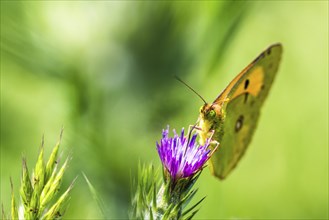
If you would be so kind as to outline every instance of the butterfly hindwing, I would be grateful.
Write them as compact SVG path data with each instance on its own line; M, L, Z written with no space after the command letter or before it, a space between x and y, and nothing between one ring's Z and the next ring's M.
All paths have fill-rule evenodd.
M259 108L250 107L252 103L256 104L255 97L249 97L246 101L244 95L240 95L228 103L225 110L226 114L224 121L223 128L223 135L220 141L219 140L220 145L219 149L212 156L210 161L212 173L219 178L224 179L235 166L243 155L247 147L251 140L252 134L256 127L259 116ZM236 110L238 107L238 111Z
M245 152L247 147L251 140L259 118L261 108L272 84L278 68L282 51L282 47L279 43L271 46L258 57L235 78L210 106L203 108L216 110L216 115L220 118L220 122L215 124L213 119L210 119L205 116L206 113L202 113L201 119L202 123L208 123L207 131L203 130L203 132L210 132L212 128L215 132L213 137L220 145L219 149L212 156L210 160L211 168L213 174L223 180L236 165Z

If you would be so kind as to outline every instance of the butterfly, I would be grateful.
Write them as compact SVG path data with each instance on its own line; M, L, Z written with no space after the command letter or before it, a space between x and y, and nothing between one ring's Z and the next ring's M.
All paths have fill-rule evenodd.
M256 129L257 123L259 119L261 108L268 94L279 67L282 51L282 45L278 43L270 46L263 52L250 64L238 74L211 104L206 103L200 108L200 112L198 120L198 128L200 135L200 144L204 144L208 138L212 138L213 142L217 142L220 146L212 156L209 162L211 171L213 175L221 179L226 178L229 173L234 169L244 154L249 144Z

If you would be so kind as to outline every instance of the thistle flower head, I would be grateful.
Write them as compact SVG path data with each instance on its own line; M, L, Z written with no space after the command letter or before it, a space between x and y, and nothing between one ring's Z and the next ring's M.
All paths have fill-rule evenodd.
M212 151L208 148L210 144L210 139L207 140L205 144L201 146L197 144L196 140L197 138L197 133L188 132L188 136L184 136L184 127L182 130L180 135L177 134L175 130L173 130L174 134L174 137L169 137L169 125L166 130L165 128L162 133L162 139L156 143L158 152L163 165L167 172L170 173L171 179L175 181L176 180L183 178L191 177L192 176L202 169L207 160L211 157Z
M212 135L205 141L204 145L197 145L197 133L193 127L185 137L184 127L179 135L173 130L174 134L173 137L169 137L169 126L162 131L162 137L160 141L155 143L164 169L161 187L158 187L159 183L158 176L154 171L152 166L140 168L138 178L137 189L132 201L133 207L132 214L132 218L137 219L191 219L198 212L197 208L204 198L203 198L191 207L185 209L198 190L192 188L200 175L204 165L211 156L213 152L217 149L218 144L210 149L208 146L214 142L211 141Z

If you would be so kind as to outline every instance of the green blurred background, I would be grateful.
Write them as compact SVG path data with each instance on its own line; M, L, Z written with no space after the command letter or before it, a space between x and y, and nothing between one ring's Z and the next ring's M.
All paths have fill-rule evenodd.
M108 218L127 218L130 204L130 181L136 174L138 161L160 165L154 142L161 137L161 130L168 124L173 128L186 127L196 121L202 101L181 84L174 80L173 75L179 75L207 100L211 102L228 83L237 74L271 43L282 42L284 49L283 59L276 79L264 108L256 134L246 154L234 172L224 181L219 181L211 176L208 170L204 171L197 185L199 191L196 199L207 196L196 218L229 218L314 219L328 218L328 1L214 2L151 2L87 1L11 2L1 1L1 199L5 207L9 207L10 190L9 177L12 177L17 193L20 182L21 162L22 154L26 155L30 169L36 160L41 138L45 133L45 146L48 154L57 140L61 127L65 127L62 148L64 155L72 154L73 158L64 179L63 187L67 187L75 176L79 176L73 192L70 206L65 218L88 219L102 218L101 214L82 176L82 171L86 174L102 196L108 209Z

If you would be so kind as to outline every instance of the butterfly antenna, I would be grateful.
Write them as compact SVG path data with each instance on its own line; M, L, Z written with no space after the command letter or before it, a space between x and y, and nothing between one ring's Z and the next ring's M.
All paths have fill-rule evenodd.
M174 76L176 80L177 80L183 84L187 87L193 92L206 104L207 104L206 100L198 93L190 86L177 76L176 75Z

